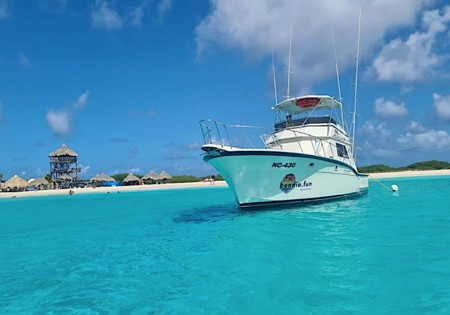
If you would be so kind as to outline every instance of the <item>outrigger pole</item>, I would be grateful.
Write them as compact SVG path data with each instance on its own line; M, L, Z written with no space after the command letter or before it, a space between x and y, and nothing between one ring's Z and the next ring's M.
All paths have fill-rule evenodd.
M341 105L341 118L342 124L344 129L346 129L346 123L344 119L344 114L342 106L342 98L340 82L339 69L337 57L336 47L335 43L334 32L331 24L330 24L332 39L334 51L335 63L336 72L337 82L338 92L339 98L339 102Z
M355 75L355 79L354 100L354 105L352 121L352 140L353 156L356 164L356 157L355 138L356 120L357 100L358 78L359 57L360 51L360 44L361 22L361 14L362 10L360 7L359 20L358 28L357 49L356 60Z
M275 104L278 104L277 93L277 88L276 77L274 61L274 57L273 48L272 51L272 62L273 78L274 89L275 99Z
M288 76L287 81L287 94L286 99L289 99L290 97L290 84L291 66L291 57L292 39L292 27L291 25L290 34L289 51L288 64L288 68L287 72Z

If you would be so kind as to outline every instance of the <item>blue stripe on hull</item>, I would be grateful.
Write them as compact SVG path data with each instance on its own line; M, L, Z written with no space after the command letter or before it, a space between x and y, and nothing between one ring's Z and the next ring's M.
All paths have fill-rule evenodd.
M309 204L320 203L332 201L354 199L368 194L368 187L360 191L355 193L324 197L304 199L276 201L259 202L239 204L240 208L265 208L290 205Z

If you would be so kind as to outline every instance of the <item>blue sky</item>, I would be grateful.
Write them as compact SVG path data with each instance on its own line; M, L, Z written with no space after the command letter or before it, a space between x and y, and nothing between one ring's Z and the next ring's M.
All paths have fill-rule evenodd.
M358 165L383 164L398 166L431 159L449 160L450 138L450 6L443 1L423 0L398 1L386 0L372 1L338 0L319 1L291 0L276 1L204 0L179 1L175 0L48 0L26 1L0 0L0 169L6 179L15 174L28 178L46 175L49 168L48 154L64 143L78 153L84 179L101 172L112 174L130 172L140 174L165 171L172 175L207 175L215 172L201 158L202 137L198 121L212 117L225 122L269 127L274 122L274 99L271 55L273 51L277 75L279 100L285 93L285 75L291 25L293 29L291 94L311 93L337 95L331 27L334 33L346 114L352 111L354 72L359 11L362 7L361 44L357 133Z

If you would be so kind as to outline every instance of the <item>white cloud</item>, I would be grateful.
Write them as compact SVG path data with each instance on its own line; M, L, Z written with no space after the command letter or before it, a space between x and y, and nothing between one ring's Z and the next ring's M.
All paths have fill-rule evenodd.
M143 23L144 15L144 8L143 6L139 6L130 10L128 14L131 19L131 24L136 27L141 27Z
M427 130L422 124L415 121L410 121L409 125L407 125L406 130L409 131L416 133L421 133L426 131Z
M8 7L8 2L4 1L0 1L0 20L5 19L9 16L10 12L9 5Z
M131 168L130 171L130 173L134 174L138 174L140 171L140 169L138 168Z
M170 11L173 5L173 0L162 0L157 4L158 19L161 20L168 11Z
M427 80L429 77L437 74L441 65L446 61L447 56L437 55L433 49L439 34L447 30L447 24L450 20L450 6L446 6L442 11L442 15L438 10L424 12L422 19L423 32L416 32L412 34L404 41L398 38L393 40L383 48L379 54L374 60L370 70L366 73L381 81L392 81L408 83Z
M335 36L336 48L340 65L342 71L346 67L353 66L356 46L360 2L349 0L314 1L304 0L288 0L280 1L268 0L252 1L230 0L210 0L212 11L197 27L196 32L197 47L199 54L216 45L235 51L242 51L246 56L255 58L270 57L273 49L276 61L287 65L290 27L293 26L292 53L293 83L302 83L296 86L307 86L334 75L334 59L330 27L332 24ZM378 46L387 33L403 27L414 26L416 15L429 0L394 1L388 0L366 1L363 6L361 52L363 58L374 47Z
M84 174L88 173L91 167L89 165L83 166L85 165L80 165L80 169L81 169L79 174Z
M387 127L386 123L376 123L370 120L364 122L363 126L359 129L359 133L369 138L370 139L376 139L379 141L384 141L390 138L392 134Z
M19 62L22 67L27 68L31 65L31 61L30 60L24 53L20 53L19 58Z
M65 135L69 133L70 131L70 119L68 113L64 111L56 111L52 109L50 109L47 113L46 118L47 122L53 131L56 135Z
M399 117L406 116L408 115L408 111L404 103L397 104L384 98L379 98L375 101L374 110L375 114L379 117L386 118Z
M379 158L400 158L405 156L405 151L419 153L428 152L432 150L436 153L450 150L450 136L447 131L428 128L417 122L411 120L408 125L402 126L394 125L390 126L385 123L378 124L367 120L360 130L360 135L363 142L363 156L373 156ZM391 130L391 128L396 128L396 130Z
M433 104L436 109L438 116L442 119L446 120L450 120L450 95L448 96L442 96L438 94L434 93L433 96Z
M81 108L85 106L88 102L88 98L90 93L91 92L87 91L85 92L79 96L77 100L74 105L75 108Z
M191 151L198 151L201 147L201 145L197 142L192 142L194 143L190 143L183 146L184 149Z
M123 24L122 19L118 13L109 7L108 1L96 0L95 5L91 12L92 26L105 29L120 29Z
M446 131L429 129L421 132L416 133L408 132L404 135L400 135L397 142L400 146L400 150L417 150L421 151L436 150L445 150L445 151L450 149L450 135Z
M38 176L42 176L46 173L39 167L35 169L35 174Z

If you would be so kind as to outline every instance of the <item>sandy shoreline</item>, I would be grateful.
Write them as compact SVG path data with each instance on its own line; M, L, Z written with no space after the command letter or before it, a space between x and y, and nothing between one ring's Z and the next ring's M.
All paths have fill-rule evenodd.
M146 191L166 189L198 188L204 188L225 187L228 185L223 181L216 181L214 186L207 182L182 183L151 185L125 186L113 187L81 188L73 189L75 194L96 193L114 193L130 191ZM369 174L369 179L381 179L407 177L432 176L450 176L450 169L446 170L418 171L385 172L387 173L373 173ZM0 192L0 198L14 198L59 195L69 195L69 189L62 189L60 190L48 190L36 191L14 192Z
M166 189L198 188L207 188L224 187L228 185L223 181L216 181L214 185L210 185L210 182L178 183L169 184L149 185L123 186L113 187L82 188L78 188L72 189L75 194L98 193L112 193L136 191L146 191ZM33 197L44 196L65 195L69 195L69 189L59 189L57 190L26 191L22 192L0 192L0 198L12 198Z
M450 169L445 169L447 170L441 170L419 171L401 171L397 172L375 173L371 173L369 174L369 178L378 179L389 178L410 177L431 176L450 176Z

